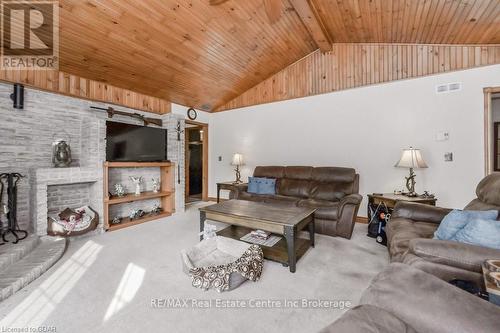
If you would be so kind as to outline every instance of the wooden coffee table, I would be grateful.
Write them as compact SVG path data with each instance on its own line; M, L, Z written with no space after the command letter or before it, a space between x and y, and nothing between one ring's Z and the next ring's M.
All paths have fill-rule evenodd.
M314 222L313 217L314 209L275 204L238 200L231 200L200 208L200 231L203 231L205 220L211 220L225 223L231 225L217 233L218 235L235 239L240 240L240 238L252 231L258 229L284 236L279 242L272 247L262 246L265 258L282 263L283 265L288 266L292 273L296 271L296 262L310 247L314 247ZM309 239L306 239L297 237L298 232L305 228L307 226L309 233Z

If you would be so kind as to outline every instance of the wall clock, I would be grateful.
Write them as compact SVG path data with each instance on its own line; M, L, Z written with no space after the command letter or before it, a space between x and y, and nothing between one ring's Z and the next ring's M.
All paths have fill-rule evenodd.
M187 111L187 115L190 120L195 120L197 117L197 113L195 109L193 108L189 108Z

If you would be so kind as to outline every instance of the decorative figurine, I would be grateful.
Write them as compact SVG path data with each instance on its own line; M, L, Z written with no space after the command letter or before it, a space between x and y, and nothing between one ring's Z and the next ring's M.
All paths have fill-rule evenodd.
M141 190L140 185L141 184L143 180L142 176L138 177L135 177L131 176L130 179L135 185L135 195L138 196L141 194Z
M119 224L121 223L121 218L119 217L114 217L111 222L112 225Z
M200 235L203 235L203 238L204 240L216 237L217 236L216 232L217 228L216 226L208 223L205 223L204 225L204 229L201 233L200 231Z
M53 152L52 161L53 165L58 168L61 167L69 167L72 161L71 153L71 149L68 143L64 140L59 139L61 140L57 140L52 143L52 148Z
M153 192L156 193L160 192L160 188L161 182L159 178L152 178L153 188Z
M121 197L125 196L125 189L123 185L119 183L118 183L114 185L114 191L116 196Z
M155 204L151 212L151 214L156 215L160 214L163 210L158 204Z
M146 213L141 209L135 209L130 213L129 218L132 220L143 217Z
M434 198L435 196L434 194L430 194L429 191L424 191L424 192L421 196L421 197L426 198Z

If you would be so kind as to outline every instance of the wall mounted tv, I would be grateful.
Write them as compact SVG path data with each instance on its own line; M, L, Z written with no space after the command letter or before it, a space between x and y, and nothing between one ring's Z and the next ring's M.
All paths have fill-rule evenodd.
M106 121L106 161L133 162L154 162L167 160L167 130L165 129L134 125L116 122Z

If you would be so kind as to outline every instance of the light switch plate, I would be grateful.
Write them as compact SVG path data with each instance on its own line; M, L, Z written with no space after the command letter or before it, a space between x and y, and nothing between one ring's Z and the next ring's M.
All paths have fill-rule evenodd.
M221 162L222 160L222 156L218 156L218 161Z
M436 141L444 141L449 140L449 132L443 131L442 132L438 132L436 135Z

